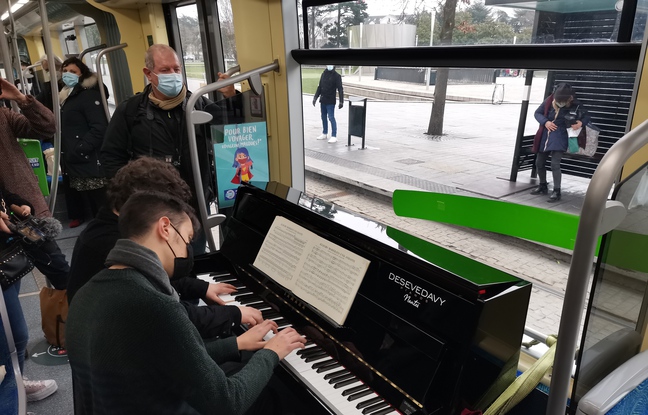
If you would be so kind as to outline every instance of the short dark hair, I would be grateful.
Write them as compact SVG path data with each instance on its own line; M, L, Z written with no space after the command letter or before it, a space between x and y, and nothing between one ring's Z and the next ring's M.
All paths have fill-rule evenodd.
M178 171L172 164L150 157L142 157L131 161L125 166L120 169L109 183L107 189L107 198L110 206L119 212L122 206L131 195L138 191L147 191L145 190L164 192L171 194L185 202L189 202L192 196L190 188L187 184L181 177Z
M185 213L191 221L195 234L199 229L199 222L192 207L180 199L172 195L165 193L153 191L140 191L131 195L121 208L118 223L120 235L124 238L134 238L143 236L150 230L151 226L161 218L167 216L174 225L178 226L185 221Z
M571 97L575 97L574 91L571 85L565 83L561 83L556 86L554 93L554 100L561 102L567 101Z
M65 69L68 66L72 64L78 67L81 71L81 75L79 78L79 82L81 82L88 77L93 73L85 63L76 57L70 57L63 62L61 66L61 70Z

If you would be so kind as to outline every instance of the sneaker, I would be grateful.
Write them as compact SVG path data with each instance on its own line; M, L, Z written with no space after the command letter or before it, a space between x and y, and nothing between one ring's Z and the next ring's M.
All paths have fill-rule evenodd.
M326 134L322 134L315 138L318 140L323 140L328 138L328 135Z
M337 137L334 136L332 137L328 140L328 143L336 143L337 141Z
M32 381L24 379L23 381L26 392L27 401L29 402L38 401L50 396L56 391L58 387L56 381L52 380Z
M75 228L81 225L84 221L79 219L72 219L69 224L69 228Z

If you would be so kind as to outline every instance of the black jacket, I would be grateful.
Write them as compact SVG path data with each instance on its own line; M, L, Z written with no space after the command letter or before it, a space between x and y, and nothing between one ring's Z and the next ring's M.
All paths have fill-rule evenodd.
M334 70L325 70L322 74L314 98L315 102L321 95L320 103L326 105L336 104L336 90L339 91L339 97L340 103L344 103L344 96L341 75Z
M195 188L192 170L185 117L186 104L191 94L188 90L185 102L170 111L163 110L150 102L149 96L152 86L148 85L142 92L121 103L114 113L107 130L100 157L107 176L111 179L120 168L126 165L129 160L142 156L149 156L164 160L170 160L178 169L182 178L188 183L195 195ZM214 193L214 174L211 166L213 154L209 124L195 126L202 183L206 200L212 200ZM196 102L194 109L210 112L213 116L212 124L224 123L230 108L225 108L201 96ZM241 98L238 94L234 99L226 100L227 104L237 108L241 107ZM197 207L194 199L193 206Z
M53 107L52 102L53 101L51 89L51 81L49 82L45 82L42 89L39 94L35 97L38 101L52 111L53 111ZM60 78L58 81L58 87L59 93L65 86L64 82Z
M80 234L74 246L68 279L68 302L71 303L77 291L95 275L104 269L104 264L109 252L121 237L118 228L118 217L109 209L105 207L100 209L97 215ZM191 277L171 281L172 285L180 295L182 304L185 308L191 321L196 327L204 339L230 335L232 326L241 324L241 313L238 307L214 305L210 306L196 306L187 301L203 297L207 290L208 283Z
M101 148L108 123L106 116L99 89L97 76L93 74L72 88L67 87L63 88L60 94L61 108L61 137L62 149L61 153L64 172L72 177L105 177L99 158L99 153Z

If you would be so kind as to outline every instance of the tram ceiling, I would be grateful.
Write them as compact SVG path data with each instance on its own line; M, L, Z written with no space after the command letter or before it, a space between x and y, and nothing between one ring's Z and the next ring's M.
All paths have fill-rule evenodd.
M472 68L512 68L546 70L578 70L621 71L636 71L641 50L641 43L612 43L594 44L583 44L500 45L422 47L359 49L296 49L291 52L293 58L302 65L331 65L426 67Z
M138 9L143 7L147 4L166 4L175 3L179 0L95 0L95 2L112 8L136 8Z

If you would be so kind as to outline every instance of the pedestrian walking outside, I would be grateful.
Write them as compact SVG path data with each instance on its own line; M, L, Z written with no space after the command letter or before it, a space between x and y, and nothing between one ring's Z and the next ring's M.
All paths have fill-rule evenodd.
M339 91L339 109L343 109L344 100L344 96L341 75L335 69L335 65L328 65L322 74L316 91L313 100L313 106L315 106L318 98L320 99L321 113L323 129L321 135L317 137L317 140L323 140L328 138L328 143L333 143L337 142L337 124L335 118L336 91ZM328 135L328 120L331 124L331 136Z
M587 112L576 98L573 88L568 84L562 83L557 85L555 91L539 106L534 115L540 125L535 137L532 152L537 153L536 166L540 182L538 187L531 192L532 195L548 195L548 186L546 174L546 161L551 155L551 168L553 179L553 190L547 202L553 203L561 200L561 172L560 163L564 154L568 149L568 128L585 135L585 125L589 124L590 118Z

